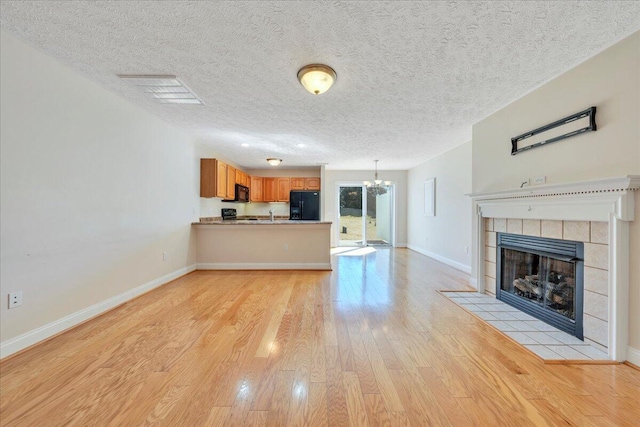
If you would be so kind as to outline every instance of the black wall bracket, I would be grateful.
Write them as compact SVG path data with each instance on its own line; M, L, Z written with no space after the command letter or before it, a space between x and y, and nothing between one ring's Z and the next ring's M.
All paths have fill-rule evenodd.
M597 130L597 126L595 121L596 107L594 106L588 109L543 126L515 137L511 138L512 149L511 150L511 155L515 155L521 152L544 145L562 140L570 137ZM518 148L518 143L533 136L586 117L589 117L589 125L585 127L545 140L538 142L534 144Z

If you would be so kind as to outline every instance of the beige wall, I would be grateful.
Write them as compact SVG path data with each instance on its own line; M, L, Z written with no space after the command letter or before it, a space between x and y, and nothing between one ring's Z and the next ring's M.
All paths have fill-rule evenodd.
M362 171L326 170L324 175L322 184L324 205L324 216L323 220L333 222L331 234L331 242L332 246L336 246L336 228L338 211L336 205L336 185L341 182L358 183L365 181L371 181L373 178L374 170ZM406 246L407 242L407 171L379 171L380 179L391 182L395 184L396 199L395 204L395 224L396 236L395 241L398 246Z
M473 140L473 193L518 188L525 178L547 176L547 183L570 182L640 173L640 31L631 36L474 125L472 130ZM512 156L510 138L590 107L595 105L598 110L596 116L598 128L596 132L584 134Z
M636 220L630 224L630 280L630 321L629 326L630 342L630 346L640 351L640 191L636 191L635 198L635 216ZM636 357L640 357L640 353Z
M199 269L330 269L330 249L329 224L290 224L286 225L268 224L250 224L246 225L197 225L197 261Z
M547 183L570 182L640 173L640 31L629 37L483 120L473 126L472 184L474 193L517 188L527 178L547 176ZM510 138L584 109L596 105L598 130L525 152L514 156L510 156ZM636 200L636 221L631 224L630 346L640 350L640 263L640 209Z
M183 133L90 81L61 63L21 42L6 32L2 32L0 65L1 101L1 277L0 332L2 343L55 322L68 327L77 319L74 314L172 274L195 264L195 241L192 237L190 222L198 216L197 178L192 141ZM7 292L23 291L23 306L7 310ZM36 331L34 337L41 339L54 328ZM163 252L167 253L168 259L163 262Z
M471 192L471 165L472 143L468 142L455 148L408 171L408 199L407 206L408 244L410 248L440 260L463 271L471 272L471 234L472 214L471 199L465 195ZM430 178L436 178L436 216L424 216L424 181Z

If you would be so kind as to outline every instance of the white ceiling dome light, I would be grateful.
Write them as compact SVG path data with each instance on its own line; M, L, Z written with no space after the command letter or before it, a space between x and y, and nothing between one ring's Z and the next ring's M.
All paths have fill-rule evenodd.
M267 158L266 161L272 166L279 166L282 161L282 159L276 158Z
M319 95L329 90L337 79L336 72L329 66L321 64L312 64L302 67L298 72L298 78L300 82L306 90L313 94Z

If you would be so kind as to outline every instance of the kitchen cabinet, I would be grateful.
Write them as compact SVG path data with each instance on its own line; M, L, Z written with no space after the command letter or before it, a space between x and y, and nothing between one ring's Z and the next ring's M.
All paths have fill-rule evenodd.
M320 178L314 178L305 178L305 190L320 190L320 182L321 184Z
M251 189L249 193L251 202L290 202L290 191L309 190L320 190L320 177L262 177L252 176L217 159L201 159L200 196L208 198L217 197L227 200L235 199L235 184L243 185Z
M215 197L226 198L227 194L227 174L228 166L227 164L216 159L201 159L200 195L200 197L204 197L208 198Z
M295 191L300 190L304 190L305 184L305 178L291 178L290 181L290 186L291 190Z
M305 178L300 177L290 178L290 188L292 191L305 190L320 190L320 178L317 177Z
M290 178L286 177L268 177L262 178L263 186L263 202L288 202L290 194Z
M227 164L227 177L226 194L225 198L230 200L235 198L235 192L236 174L237 172L235 168Z
M236 169L236 175L235 182L240 185L242 185L250 188L251 186L250 179L249 175L242 171L238 169Z
M291 189L290 184L290 178L286 177L287 178L277 178L277 201L282 202L289 202L290 198L290 193Z
M250 202L263 202L263 177L258 177L250 176Z
M273 202L277 201L277 178L263 178L263 200L261 201L268 202Z

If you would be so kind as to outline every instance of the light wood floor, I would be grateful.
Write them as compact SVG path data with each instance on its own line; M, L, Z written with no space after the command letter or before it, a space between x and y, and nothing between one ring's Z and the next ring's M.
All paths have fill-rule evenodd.
M34 348L1 363L0 424L8 426L114 425L215 426L247 425L382 426L472 425L489 426L609 426L640 425L640 371L625 365L544 365L541 361L439 294L437 290L466 288L467 276L409 250L379 249L364 256L359 250L334 258L334 272L194 272Z

